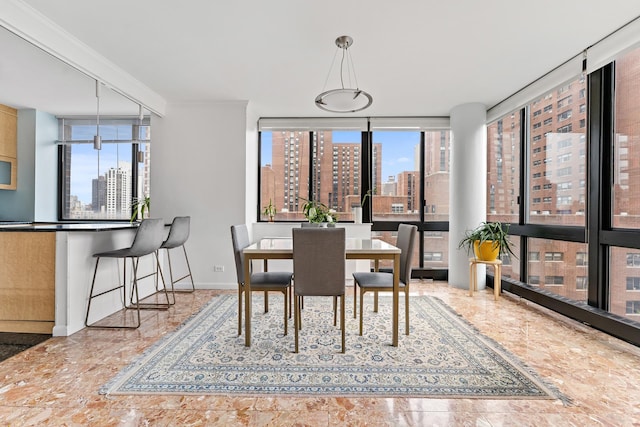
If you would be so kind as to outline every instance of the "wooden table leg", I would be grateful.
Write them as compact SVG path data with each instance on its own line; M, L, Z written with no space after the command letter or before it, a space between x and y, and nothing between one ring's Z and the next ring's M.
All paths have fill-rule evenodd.
M399 281L400 259L400 254L394 254L393 283L393 327L393 336L392 345L396 347L398 346L398 342L399 306Z
M251 305L252 297L251 299L250 266L252 261L251 258L245 255L245 271L244 275L245 279L244 289L245 297L245 346L250 347L251 343L251 314L252 310Z

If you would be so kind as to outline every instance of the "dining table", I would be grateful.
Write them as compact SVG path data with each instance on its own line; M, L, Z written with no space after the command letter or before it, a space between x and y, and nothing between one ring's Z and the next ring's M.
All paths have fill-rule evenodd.
M350 260L359 259L368 259L374 261L376 271L380 260L393 260L393 289L392 312L392 346L398 346L399 281L400 259L401 252L400 248L379 239L363 238L347 238L345 244L345 258ZM263 260L266 269L267 260L284 259L293 259L293 238L264 238L246 247L243 251L245 261L244 265L245 289L245 346L249 347L251 343L251 322L252 306L250 273L253 260Z

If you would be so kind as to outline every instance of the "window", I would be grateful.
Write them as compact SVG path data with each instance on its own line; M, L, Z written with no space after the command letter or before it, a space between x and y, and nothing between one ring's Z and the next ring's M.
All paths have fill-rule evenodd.
M576 265L579 266L587 266L588 264L588 260L587 253L585 252L577 252L576 255Z
M531 275L530 275L528 279L528 283L532 285L539 285L540 283L540 281L539 276Z
M424 261L429 262L438 261L442 261L443 257L443 253L441 252L425 252L424 255Z
M564 257L564 253L560 252L545 252L545 262L550 261L563 261Z
M540 259L540 252L534 252L530 251L528 254L528 260L531 261L539 261Z
M640 267L640 253L635 252L637 253L627 253L626 256L626 265L629 267Z
M627 301L626 304L626 308L625 313L629 315L635 315L640 314L640 301Z
M627 277L626 280L626 290L629 291L636 291L640 290L640 277Z
M585 291L587 290L588 286L588 278L585 276L580 276L576 277L576 290Z
M545 285L550 286L548 285L554 286L559 285L563 285L564 283L564 277L562 276L545 276Z
M100 135L102 139L102 150L95 150L92 143L96 130L96 119L71 119L59 118L59 126L61 138L61 162L65 167L60 169L62 186L61 190L61 220L130 220L132 213L132 207L134 200L150 195L150 126L147 118L140 126L139 119L101 119L100 124Z

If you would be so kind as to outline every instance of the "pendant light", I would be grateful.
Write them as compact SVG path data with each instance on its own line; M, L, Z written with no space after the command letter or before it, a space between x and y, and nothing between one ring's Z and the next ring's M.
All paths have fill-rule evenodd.
M315 98L315 104L320 108L326 111L340 113L356 112L368 108L372 103L372 96L358 87L357 79L352 59L348 49L353 43L353 39L349 36L341 36L336 39L335 43L339 49L342 49L342 57L340 67L340 76L341 88L324 91L327 82L335 61L335 55L329 71L323 92ZM345 88L345 67L346 69L346 75L349 85L351 81L352 74L355 88Z
M102 142L101 137L99 131L100 107L100 93L101 89L100 82L96 79L96 93L97 103L96 126L96 135L94 135L93 145L95 150L101 150L101 146Z

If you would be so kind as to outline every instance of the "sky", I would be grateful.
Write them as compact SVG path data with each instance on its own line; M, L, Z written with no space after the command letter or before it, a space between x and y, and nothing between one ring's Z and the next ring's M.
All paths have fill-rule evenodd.
M72 165L70 181L70 194L77 196L84 204L92 202L92 180L105 173L109 168L117 167L119 161L131 162L131 144L118 144L102 143L102 150L95 150L92 143L82 143L72 145ZM103 140L126 139L131 139L131 126L118 126L118 130L113 126L101 126L100 131ZM72 140L83 140L92 141L97 127L93 126L73 126ZM125 128L129 130L128 134L124 134Z

